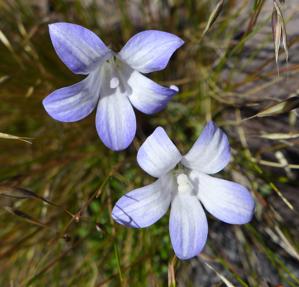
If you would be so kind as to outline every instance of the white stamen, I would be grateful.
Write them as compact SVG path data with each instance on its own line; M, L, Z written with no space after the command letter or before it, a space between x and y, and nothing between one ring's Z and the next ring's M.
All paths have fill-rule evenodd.
M110 88L113 89L117 88L119 85L119 79L116 77L112 77L110 81Z
M177 177L178 191L181 192L186 192L191 193L193 188L192 184L189 179L187 175L185 174L179 174Z

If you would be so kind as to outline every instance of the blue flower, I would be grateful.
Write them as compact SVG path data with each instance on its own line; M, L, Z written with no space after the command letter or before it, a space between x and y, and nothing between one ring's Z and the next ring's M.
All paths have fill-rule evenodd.
M75 122L87 117L97 106L96 119L96 126L99 136L107 147L113 150L122 150L128 147L135 135L136 129L136 120L133 106L143 113L150 114L158 112L164 108L168 102L177 92L177 88L172 86L169 88L161 86L141 74L148 73L164 69L173 53L184 43L179 37L166 32L151 30L141 32L132 37L117 54L112 51L91 31L81 26L69 23L55 23L49 25L50 36L56 52L60 58L73 73L87 75L85 79L71 86L58 89L44 99L43 104L49 115L58 121L67 122Z
M172 245L178 258L183 259L189 259L197 255L203 248L207 240L208 228L207 219L202 206L214 216L224 222L231 224L244 224L249 222L253 216L255 204L251 195L245 187L237 183L210 176L220 171L230 162L230 147L227 137L213 122L209 122L191 149L186 155L182 156L176 147L167 135L163 128L159 127L147 138L138 151L137 160L142 169L152 176L158 178L154 183L131 191L118 200L112 212L112 217L119 223L130 227L139 228L148 227L160 219L167 211L171 204L169 228Z

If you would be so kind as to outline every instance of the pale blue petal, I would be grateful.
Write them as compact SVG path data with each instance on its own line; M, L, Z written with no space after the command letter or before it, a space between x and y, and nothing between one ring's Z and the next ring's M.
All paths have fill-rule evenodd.
M220 171L229 163L230 159L230 146L226 134L220 129L211 121L205 126L205 127L200 136L194 144L188 153L183 157L182 162L186 167L208 174L212 174L216 173Z
M178 192L175 196L171 204L171 211L170 215L169 228L171 240L172 245L174 250L177 257L183 260L189 259L198 255L203 249L207 239L208 229L208 225L207 221L206 216L202 207L196 196L191 194L182 192Z
M181 158L181 154L173 143L168 136L162 127L157 127L153 133L149 136L141 146L137 154L137 160L140 167L150 175L154 177L160 177L167 173L171 170L180 162Z
M131 227L140 228L147 227L153 224L161 218L167 211L169 207L171 199L171 193L175 188L175 184L172 176L166 176L163 178L159 179L155 182L151 184L141 188L136 189L128 193L120 198L115 205L112 211L112 216L114 220L123 225Z
M96 127L99 135L105 145L112 150L117 151L126 149L132 142L136 132L136 117L132 106L127 96L126 90L120 86L116 86L115 88L111 88L111 81L103 80L103 85L100 92L101 97L98 106L96 117Z
M190 177L194 185L197 186L198 197L206 209L215 217L224 222L232 224L243 224L247 223L251 220L254 213L255 203L251 194L245 187L237 183L217 178L199 172L191 171Z
M71 86L65 87L57 90L53 92L43 100L43 105L48 114L53 118L59 121L64 122L75 122L80 120L88 116L95 108L98 101L99 95L99 90L100 82L97 78L97 74L92 73L87 78L82 81Z
M126 44L122 49L119 54L120 58L130 65L134 69L142 73L149 73L154 71L158 71L164 69L167 65L171 56L179 47L183 45L184 41L178 37L170 33L160 31L152 30L148 30L139 33L133 36Z
M58 56L66 65L71 71L77 74L87 74L93 70L103 59L110 55L111 52L98 36L91 31L79 25L68 23L60 22L49 25L49 31L53 46Z
M128 81L128 85L129 85L131 89L131 93L129 94L129 98L134 107L140 111L146 114L152 114L160 111L165 108L167 104L177 92L177 90L161 86L156 83L143 75L136 71L133 71L129 77Z

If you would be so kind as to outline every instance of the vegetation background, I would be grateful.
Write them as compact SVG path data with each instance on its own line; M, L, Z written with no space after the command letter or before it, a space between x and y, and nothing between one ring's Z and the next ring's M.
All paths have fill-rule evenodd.
M299 127L297 115L299 79L299 10L298 1L246 0L213 1L209 0L170 0L94 1L65 0L49 1L1 0L0 5L0 235L0 286L168 286L299 286L299 224L298 209ZM163 72L155 73L150 77L163 84L177 84L181 90L164 111L150 117L137 112L138 128L136 139L127 151L119 153L110 152L99 140L94 125L94 115L78 123L64 124L51 119L42 108L42 99L55 89L77 82L81 77L73 75L56 56L49 37L47 23L66 21L80 24L94 31L115 50L119 50L132 35L144 29L157 29L171 32L183 38L186 42ZM209 218L209 238L205 249L197 258L187 261L176 261L169 241L167 216L150 228L139 230L128 229L114 223L110 215L113 204L124 193L153 181L136 164L136 150L157 125L163 126L182 151L187 151L198 136L205 122L212 118L227 132L232 146L233 161L220 176L235 180L247 186L254 196L257 204L254 220L246 226L231 226ZM280 5L286 29L280 21L272 24L288 35L288 49L280 51L278 74L275 57L271 18L276 4ZM6 134L28 137L32 144L14 139ZM287 51L290 57L287 65L285 59ZM208 23L212 24L204 35ZM276 50L279 43L276 37Z

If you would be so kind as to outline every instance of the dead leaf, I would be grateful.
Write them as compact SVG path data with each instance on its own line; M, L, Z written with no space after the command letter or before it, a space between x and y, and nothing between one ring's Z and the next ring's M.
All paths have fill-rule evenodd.
M286 113L291 111L299 107L299 96L294 96L292 97L291 97L278 103L272 105L268 107L254 115L248 118L243 119L243 121L244 121L257 117L265 117L274 116Z
M21 137L8 134L4 133L1 133L0 131L0 138L7 139L13 139L22 141L27 143L32 144L32 142L28 141L31 139L26 137Z
M202 37L205 35L215 22L218 17L220 14L223 8L224 2L224 0L220 0L215 7L210 15L209 19L208 20L207 24L203 32Z
M267 134L263 134L258 137L260 137L265 139L274 140L284 140L295 139L299 137L299 133L269 133Z

